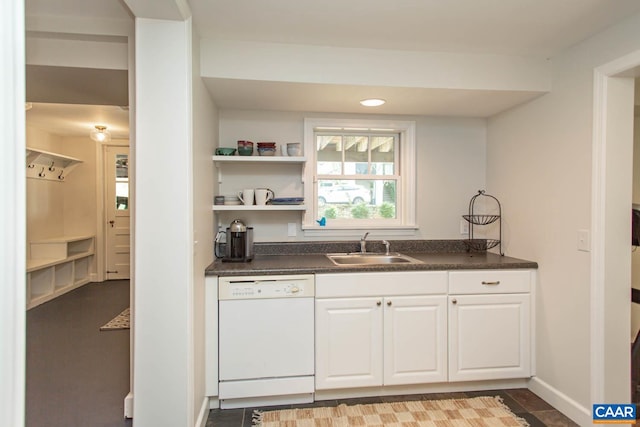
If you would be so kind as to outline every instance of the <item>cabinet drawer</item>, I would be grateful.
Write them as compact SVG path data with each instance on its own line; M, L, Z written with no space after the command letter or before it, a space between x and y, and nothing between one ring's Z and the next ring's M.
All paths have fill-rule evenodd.
M504 293L525 293L530 292L531 286L531 270L475 270L473 271L455 271L449 272L449 294L481 294Z
M447 294L447 271L427 272L396 272L362 273L316 274L316 298L374 296L413 295Z

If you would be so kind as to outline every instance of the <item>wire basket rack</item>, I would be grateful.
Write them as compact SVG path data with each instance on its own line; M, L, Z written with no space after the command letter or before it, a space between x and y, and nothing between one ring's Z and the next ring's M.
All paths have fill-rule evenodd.
M469 203L469 211L467 215L461 215L470 224L468 238L464 241L468 249L474 251L485 251L497 247L501 256L504 256L501 246L502 234L501 219L501 205L497 198L491 195L486 194L485 190L479 190L477 194L472 197ZM493 223L498 221L498 225L499 239L474 238L474 226L485 226ZM476 203L480 197L488 198L494 204L497 209L498 214L476 213Z

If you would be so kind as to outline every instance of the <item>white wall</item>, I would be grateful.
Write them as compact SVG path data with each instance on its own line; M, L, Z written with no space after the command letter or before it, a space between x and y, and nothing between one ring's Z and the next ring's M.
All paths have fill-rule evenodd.
M82 164L74 169L63 184L65 190L64 209L64 226L65 234L72 235L84 234L96 235L98 226L96 222L98 206L102 206L102 201L98 199L96 190L97 180L97 156L96 143L88 137L67 137L63 139L65 154L83 160ZM95 248L101 253L101 248Z
M477 54L335 47L233 40L205 39L202 43L202 76L207 77L254 80L317 83L368 85L384 87L435 88L451 89L508 90L543 92L550 90L549 65L545 58L529 58L512 55ZM390 68L388 64L398 64Z
M64 235L64 211L65 183L46 180L32 179L26 179L27 221L27 242L39 239L44 239L52 237L58 237ZM64 154L62 150L62 137L27 126L26 131L26 141L28 147ZM70 179L74 176L70 174ZM79 164L78 168L83 167Z
M166 21L136 18L136 85L135 186L136 202L135 229L135 311L133 417L136 426L193 426L194 422L194 314L194 230L193 165L191 80L192 76L191 21Z
M419 228L411 238L426 239L461 239L459 231L461 215L467 213L469 200L480 189L484 188L486 167L486 122L482 119L475 119L411 116L366 116L372 118L411 120L416 122L417 154L417 221ZM279 145L291 142L302 142L304 117L347 118L355 115L261 111L221 110L220 115L220 146L237 147L237 140L274 141ZM301 165L256 166L252 164L250 168L222 165L223 180L218 194L227 195L235 194L245 188L269 187L273 189L278 197L302 196ZM295 212L220 212L217 221L225 228L234 218L241 218L254 227L255 241L272 241L305 240L301 228L302 213ZM299 234L294 238L287 237L287 222L296 222ZM312 237L308 240L318 240L322 238ZM336 236L327 238L334 240Z
M193 215L194 254L193 265L193 338L194 412L206 418L208 411L208 400L205 394L205 357L204 342L205 324L204 269L214 260L213 247L213 211L214 179L213 164L211 157L217 145L218 133L218 113L199 75L198 37L194 32L193 37L192 103L193 109Z
M572 48L553 60L553 89L550 94L490 119L488 125L487 188L503 201L503 214L506 227L505 246L509 255L536 260L539 264L539 283L537 295L537 388L547 393L544 397L576 416L587 417L591 410L590 309L590 252L577 251L577 230L591 228L591 201L594 68L640 47L640 16L634 16L594 38ZM607 288L626 290L626 305L617 308L620 313L628 312L628 283L606 283ZM619 363L611 378L628 375L629 367ZM620 350L628 360L628 342L626 336L624 342L615 344L615 351ZM629 381L620 381L617 385L621 395L629 394ZM626 246L620 248L618 254L629 254L628 239ZM609 399L616 398L609 392Z

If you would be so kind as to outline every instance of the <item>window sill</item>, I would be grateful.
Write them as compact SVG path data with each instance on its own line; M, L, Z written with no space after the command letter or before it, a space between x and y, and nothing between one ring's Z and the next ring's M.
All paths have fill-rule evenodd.
M381 236L416 236L417 226L378 227L373 226L349 227L340 228L336 227L302 226L304 237L360 237L364 231L369 231L372 235Z

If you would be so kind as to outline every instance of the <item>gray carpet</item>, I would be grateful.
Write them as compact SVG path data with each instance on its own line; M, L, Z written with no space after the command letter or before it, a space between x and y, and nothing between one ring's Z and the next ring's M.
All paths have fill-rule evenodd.
M26 427L113 427L132 426L131 421L123 418L123 401L129 390L129 330L100 332L100 327L129 306L129 280L121 280L98 283L91 283L27 311L26 404Z

